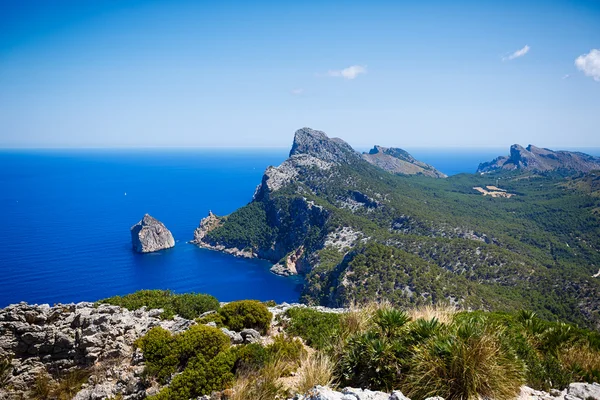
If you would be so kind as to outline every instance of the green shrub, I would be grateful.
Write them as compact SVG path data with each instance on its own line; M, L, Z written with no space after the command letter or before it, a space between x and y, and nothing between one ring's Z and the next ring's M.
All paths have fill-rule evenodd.
M180 362L175 339L170 332L160 327L154 327L148 331L146 335L140 338L136 342L136 346L142 350L146 363L145 371L148 375L156 377L161 383L165 383L169 379L172 374L176 372Z
M223 317L223 321L226 326L235 331L240 331L246 328L251 328L256 330L265 335L271 323L272 315L264 304L259 301L253 300L243 300L229 303L225 305L219 310L219 314Z
M185 370L190 360L200 357L210 363L215 357L229 348L230 341L228 337L217 328L201 325L195 325L186 331L174 336L168 331L160 327L154 327L144 336L136 341L136 345L141 349L146 360L146 374L155 377L162 383L166 383L171 376L179 370Z
M176 375L171 382L169 386L160 391L157 395L149 397L149 399L162 400L186 400L204 395L209 395L214 391L222 391L229 385L233 383L234 377L232 370L234 366L235 358L233 352L228 350L219 353L209 361L199 355L189 360L188 364L181 374Z
M174 313L186 319L193 319L208 311L219 309L220 305L219 301L213 296L205 294L186 293L184 294L176 294L172 296L173 302Z
M320 312L309 308L291 308L286 311L286 315L289 319L285 325L285 330L289 335L298 336L305 340L306 344L317 349L323 349L333 342L333 338L337 335L340 329L340 314Z
M169 290L141 290L134 293L123 296L116 296L101 300L97 303L102 304L109 304L123 307L131 310L135 310L145 306L150 309L163 309L164 311L160 318L167 319L172 318L175 314L187 319L193 319L205 312L219 309L219 302L215 297L205 294L185 293L187 294L175 294Z
M277 361L281 363L283 367L281 374L283 376L288 376L300 366L300 360L306 353L304 346L300 340L296 338L291 338L281 334L275 337L273 343L267 346L266 349L269 357L269 361Z
M186 331L175 336L176 344L175 343L176 351L180 361L180 365L185 365L189 359L198 355L209 361L216 357L219 353L224 351L230 347L230 340L228 336L223 333L220 329L203 325L194 325Z
M203 324L203 325L207 324L211 322L215 322L218 328L219 327L220 328L225 326L223 318L219 313L212 313L210 314L205 316L201 318L197 318L196 321L199 324Z
M264 367L268 361L270 354L264 346L258 343L250 343L252 344L243 345L236 348L236 358L235 369L236 373L247 373L251 371L257 371Z
M393 308L381 308L376 311L374 320L376 325L378 326L384 336L389 337L395 337L399 335L403 332L406 325L410 320L410 317L403 311Z
M338 373L345 385L372 389L389 391L397 386L401 370L400 360L404 349L401 343L395 342L375 331L358 334L350 338L338 364Z

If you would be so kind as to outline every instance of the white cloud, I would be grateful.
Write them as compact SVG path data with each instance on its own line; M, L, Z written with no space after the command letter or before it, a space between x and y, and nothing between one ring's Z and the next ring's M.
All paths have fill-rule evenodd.
M579 56L575 61L575 66L580 70L587 76L592 77L595 81L600 81L600 50L596 49L592 49L589 53Z
M570 78L571 75L570 74L566 74L561 78L564 80Z
M303 94L304 93L304 89L302 88L298 88L291 90L290 94L298 96Z
M523 48L516 51L509 55L502 58L503 61L512 60L521 57L525 55L529 52L530 48L527 44Z
M358 75L367 73L367 69L366 66L354 65L341 70L332 70L328 71L327 76L334 77L341 77L345 79L355 79Z

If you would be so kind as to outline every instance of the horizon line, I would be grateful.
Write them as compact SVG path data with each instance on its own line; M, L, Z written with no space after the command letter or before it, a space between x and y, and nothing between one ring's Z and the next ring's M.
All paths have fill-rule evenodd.
M209 145L204 146L197 146L0 146L0 151L13 150L110 150L179 150L224 149L270 149L274 150L285 149L290 149L292 146L251 146L253 145L243 146ZM388 145L382 147L389 147L415 149L499 149L510 148L511 145L453 145L431 146L418 145L412 146L404 146ZM600 149L600 145L584 145L554 146L535 146L537 147L553 149L556 151L563 149ZM359 149L371 149L376 145L356 145L352 148Z

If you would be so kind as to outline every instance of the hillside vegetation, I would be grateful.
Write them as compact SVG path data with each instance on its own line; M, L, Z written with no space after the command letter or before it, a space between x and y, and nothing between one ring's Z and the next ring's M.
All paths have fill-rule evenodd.
M514 399L523 385L545 390L553 388L562 389L574 381L594 382L600 380L600 334L564 323L544 320L532 312L522 311L511 313L461 311L449 306L426 306L408 309L395 308L389 303L372 303L337 313L306 308L291 307L270 321L271 314L265 304L246 301L228 303L215 314L239 316L232 324L227 318L220 320L222 327L240 329L255 326L255 315L269 315L269 324L261 328L266 336L261 341L249 344L231 345L229 339L221 330L201 323L175 335L160 327L153 328L136 342L146 361L145 372L149 386L153 380L163 386L154 399L187 399L221 390L223 398L252 400L257 399L290 398L296 393L304 393L315 385L347 386L386 391L400 390L413 400L421 400L435 395L448 399L474 399L479 398ZM146 291L144 298L161 297L160 291Z
M600 199L597 195L597 173L580 174L567 170L533 171L527 170L503 171L486 174L461 174L444 179L391 174L366 162L346 144L337 139L329 139L323 133L306 128L297 132L291 157L279 167L268 169L251 203L226 217L200 241L201 245L242 249L307 277L301 300L309 304L337 306L387 300L398 306L416 306L444 301L466 308L506 311L528 308L545 318L557 318L590 327L600 327L600 278L591 277L600 269ZM494 185L516 195L510 198L483 196L472 188Z

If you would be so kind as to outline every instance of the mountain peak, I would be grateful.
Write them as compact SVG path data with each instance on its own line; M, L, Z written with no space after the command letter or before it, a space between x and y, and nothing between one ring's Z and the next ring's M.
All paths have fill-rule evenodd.
M432 166L417 160L405 150L398 148L388 148L376 145L367 153L363 153L362 158L368 162L391 173L408 175L419 174L439 178L447 176L438 171Z
M311 155L324 161L335 162L344 162L358 158L358 154L353 150L351 146L342 140L337 138L330 138L323 132L306 127L296 131L293 144L289 156L301 154Z
M517 170L548 171L560 169L564 169L582 172L588 172L595 169L600 169L600 158L588 155L583 153L563 151L555 151L530 144L525 148L517 144L510 146L510 152L509 156L500 156L492 161L480 164L477 172L490 172L498 170Z

